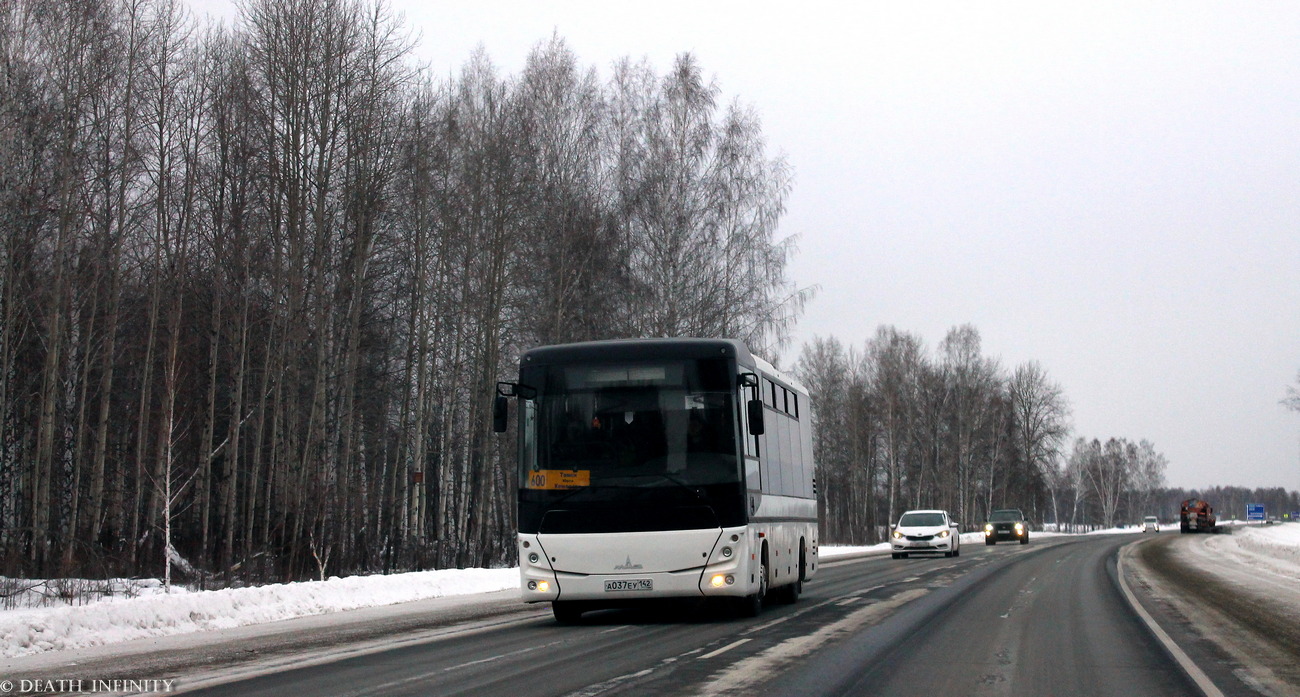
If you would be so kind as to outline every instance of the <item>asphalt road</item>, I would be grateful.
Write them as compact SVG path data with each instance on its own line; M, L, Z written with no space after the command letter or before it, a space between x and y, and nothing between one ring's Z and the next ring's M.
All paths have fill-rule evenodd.
M1130 611L1115 584L1116 552L1132 535L1033 540L1030 545L964 545L961 557L894 560L884 556L827 561L796 606L770 606L756 619L740 619L695 606L589 613L581 626L557 626L544 605L464 623L419 640L219 685L189 694L291 697L295 695L506 695L510 697L569 695L1028 695L1189 695L1197 693Z

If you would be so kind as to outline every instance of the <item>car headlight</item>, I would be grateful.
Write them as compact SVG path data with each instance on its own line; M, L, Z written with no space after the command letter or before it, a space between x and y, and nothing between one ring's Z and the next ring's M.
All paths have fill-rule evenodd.
M994 526L990 523L986 523L984 527L985 532L988 533L993 531L994 530Z
M944 530L938 533L938 537L942 538L946 538L950 536L950 531L948 530Z
M895 529L892 533L892 537L895 539L900 539L904 536L903 535L900 531L896 530Z
M1018 534L1023 532L1024 531L1024 527L1022 523L1016 522L1014 528L1015 526L1015 529Z

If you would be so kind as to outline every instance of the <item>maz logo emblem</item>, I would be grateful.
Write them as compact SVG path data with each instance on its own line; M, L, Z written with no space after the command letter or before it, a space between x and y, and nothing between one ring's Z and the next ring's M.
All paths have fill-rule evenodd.
M617 565L613 568L616 570L634 570L643 568L642 564L633 564L633 563L628 555L624 564Z

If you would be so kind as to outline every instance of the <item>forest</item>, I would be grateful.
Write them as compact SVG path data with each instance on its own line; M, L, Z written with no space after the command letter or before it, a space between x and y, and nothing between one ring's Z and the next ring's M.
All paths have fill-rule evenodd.
M1149 441L1110 437L1106 440L1078 438L1068 453L1065 446L1072 431L1070 406L1061 386L1034 360L1008 370L995 358L983 355L979 331L969 324L951 328L931 357L919 336L883 325L861 350L845 347L837 338L817 339L804 348L796 372L809 388L819 415L814 446L818 465L825 543L870 544L883 540L891 523L906 509L937 508L948 509L967 531L977 529L991 510L1020 507L1035 525L1064 530L1086 530L1138 521L1162 484L1167 461Z
M384 5L358 0L249 0L233 26L200 26L178 0L6 0L0 11L0 467L0 574L38 576L161 575L174 565L216 583L440 567L501 565L514 559L512 442L491 433L490 402L496 380L508 378L522 349L539 344L618 336L734 336L763 352L782 341L809 294L784 275L794 241L775 237L793 176L787 162L767 152L759 120L750 106L722 101L720 88L689 53L660 75L645 61L622 60L604 78L581 64L559 36L538 44L519 75L503 76L481 50L452 77L440 79L412 56L411 32Z

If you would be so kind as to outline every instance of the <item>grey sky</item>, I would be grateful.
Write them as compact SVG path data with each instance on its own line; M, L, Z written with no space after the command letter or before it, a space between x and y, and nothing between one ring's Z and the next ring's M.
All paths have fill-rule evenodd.
M392 0L422 38L418 53L439 74L454 74L480 42L504 74L518 73L530 48L555 32L604 77L619 56L647 57L662 73L677 52L692 51L724 91L759 110L770 147L786 154L797 177L781 232L801 239L790 273L798 284L821 286L782 362L788 365L807 338L832 335L859 348L881 323L919 334L932 349L951 326L970 322L981 331L985 351L1009 366L1039 360L1072 400L1077 435L1151 440L1170 458L1169 484L1300 487L1300 418L1278 404L1300 365L1300 63L1300 4L1289 2L855 3L665 2L545 2ZM226 17L228 0L193 0L192 7Z

